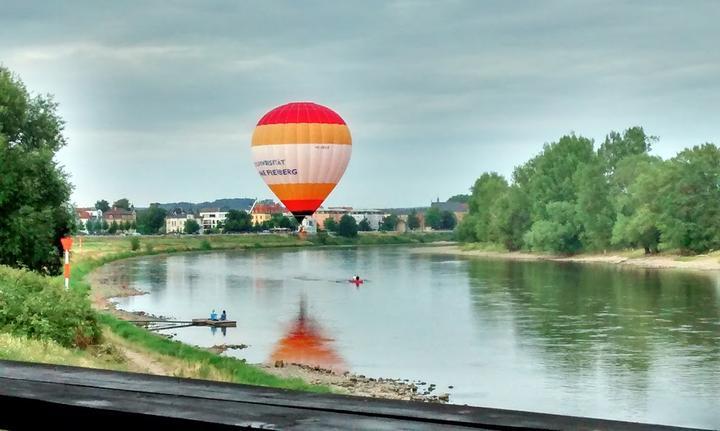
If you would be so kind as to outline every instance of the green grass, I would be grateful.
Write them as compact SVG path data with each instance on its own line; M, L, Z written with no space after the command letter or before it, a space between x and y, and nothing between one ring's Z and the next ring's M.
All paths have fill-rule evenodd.
M177 341L173 341L149 332L134 325L107 314L100 314L100 321L114 332L134 345L139 346L160 354L196 363L204 367L213 367L232 376L233 382L238 383L323 393L331 392L328 387L309 384L298 378L286 379L274 376L246 363L242 360L218 355Z
M125 365L117 357L110 354L103 353L100 348L94 350L69 348L60 345L52 341L40 340L0 332L0 359L74 366L119 370L126 370Z

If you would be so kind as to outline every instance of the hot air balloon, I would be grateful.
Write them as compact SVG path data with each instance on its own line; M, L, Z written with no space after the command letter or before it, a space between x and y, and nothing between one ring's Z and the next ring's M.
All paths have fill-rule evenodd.
M295 102L280 106L270 111L261 118L254 131L251 145L255 167L267 185L299 222L306 216L312 215L336 186L347 167L351 154L351 136L345 121L334 111L324 106L310 102Z

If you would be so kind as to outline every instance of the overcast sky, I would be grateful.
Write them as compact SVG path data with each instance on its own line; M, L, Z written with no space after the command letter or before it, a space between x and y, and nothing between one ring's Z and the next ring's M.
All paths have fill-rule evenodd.
M139 207L155 201L202 201L225 197L273 197L251 163L250 138L258 119L272 107L292 101L312 101L331 107L347 121L353 135L353 155L346 173L325 204L361 207L417 206L466 191L482 172L491 170L509 176L513 168L541 150L543 144L573 131L601 142L607 132L639 125L660 138L654 152L666 158L685 147L720 139L720 1L634 1L630 2L586 1L462 1L314 2L308 1L40 2L0 0L0 63L19 74L31 91L55 94L70 143L57 157L73 177L75 202L81 205L127 197Z

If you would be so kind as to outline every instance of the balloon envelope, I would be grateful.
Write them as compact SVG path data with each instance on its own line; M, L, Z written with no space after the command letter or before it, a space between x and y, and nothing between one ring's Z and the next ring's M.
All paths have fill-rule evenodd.
M261 118L254 131L251 145L255 167L265 182L284 205L300 221L303 217L313 214L334 188L344 173L350 159L352 144L350 132L344 120L336 113L327 107L310 102L293 102L273 109Z

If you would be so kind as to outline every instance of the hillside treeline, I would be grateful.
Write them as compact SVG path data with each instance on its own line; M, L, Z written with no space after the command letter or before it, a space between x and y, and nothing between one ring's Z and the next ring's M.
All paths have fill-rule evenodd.
M474 183L469 204L469 213L458 227L458 236L463 241L501 244L509 250L523 249L561 253L604 251L611 248L643 248L647 254L661 249L675 249L685 253L698 253L720 249L720 150L715 145L708 143L683 150L667 161L649 153L657 138L647 135L641 127L633 127L621 133L611 131L597 149L591 139L571 134L544 146L542 152L514 170L511 181L496 173L485 173Z

